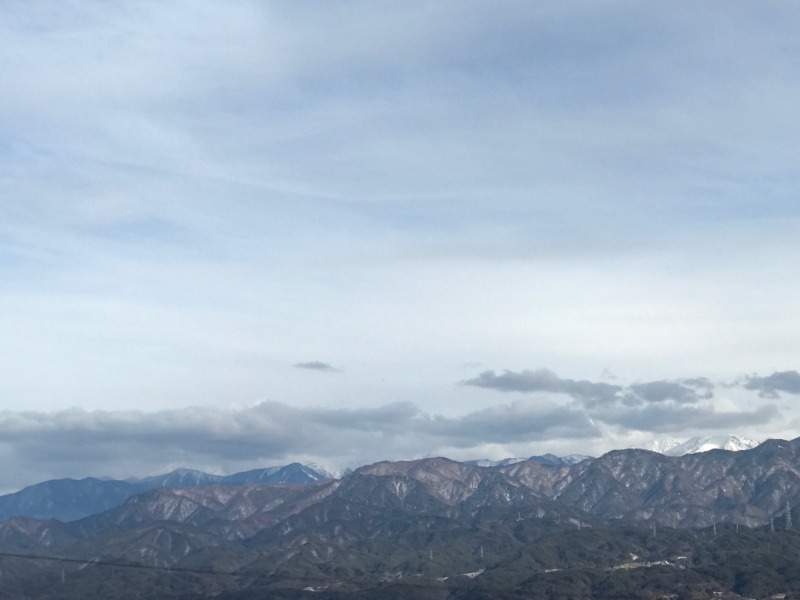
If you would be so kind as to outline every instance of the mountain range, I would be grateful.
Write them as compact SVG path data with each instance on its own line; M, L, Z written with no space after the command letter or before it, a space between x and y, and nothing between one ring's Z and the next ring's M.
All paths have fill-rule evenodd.
M502 598L601 597L662 598L681 590L677 598L741 598L800 591L800 575L792 562L800 553L800 531L791 526L800 502L800 438L792 441L769 440L753 448L736 451L716 449L673 457L643 449L615 450L597 458L549 460L510 460L494 465L471 464L442 458L374 463L335 480L300 463L220 477L188 469L128 482L94 479L45 482L0 499L8 506L54 512L57 505L68 518L13 516L0 521L0 598L162 598L240 600L248 598ZM72 519L80 510L93 513Z
M464 589L513 581L524 597L534 597L542 577L563 586L578 585L574 569L585 569L581 585L606 586L609 569L642 568L645 556L648 569L666 562L674 584L679 556L694 562L693 579L682 584L730 591L756 589L747 566L735 567L745 574L736 586L719 564L729 564L735 547L753 560L754 544L763 544L765 564L777 565L800 552L800 536L791 527L792 510L800 503L800 438L793 441L769 440L752 449L737 451L716 450L673 457L642 449L619 450L570 464L549 464L531 459L498 466L479 466L441 458L375 463L360 468L340 479L328 479L300 464L221 477L186 470L127 483L131 486L150 486L111 508L71 521L16 516L0 521L1 597L51 598L96 595L124 598L133 588L144 597L199 598L217 594L221 598L278 597L379 597L457 597ZM724 543L728 554L718 555L716 535L736 536ZM409 588L404 576L413 576L424 589ZM107 483L128 494L117 482L90 481L91 487ZM788 585L788 575L774 575L773 580ZM375 591L388 585L395 591L388 596ZM772 529L778 537L761 539ZM91 490L83 498L91 503Z
M0 520L15 516L72 521L116 507L131 496L156 488L180 488L210 485L229 485L255 483L289 483L304 484L329 479L338 479L352 471L334 473L319 465L293 463L285 466L275 466L227 475L214 475L191 469L178 469L168 473L139 479L116 480L95 478L50 480L29 486L17 492L0 496ZM729 435L725 436L691 438L683 443L673 440L658 440L648 445L650 449L669 456L679 456L718 448L735 451L756 447L756 441ZM586 455L574 454L563 456L544 454L526 458L486 459L463 461L469 465L484 467L501 467L527 461L553 466L573 465L594 458Z

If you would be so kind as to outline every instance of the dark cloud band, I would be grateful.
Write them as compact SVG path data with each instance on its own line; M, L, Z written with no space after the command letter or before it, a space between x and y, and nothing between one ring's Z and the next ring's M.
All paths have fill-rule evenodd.
M463 381L464 385L480 387L506 392L545 392L566 394L585 403L592 403L613 401L621 390L620 386L604 383L596 383L583 380L561 379L554 373L546 369L524 370L520 372L506 371L499 375L490 370L480 373L477 377Z
M478 376L461 382L465 385L480 387L503 392L521 392L525 393L544 392L568 395L585 406L589 407L621 401L630 406L642 403L673 401L679 403L693 403L713 397L714 384L705 378L674 380L662 380L633 384L628 387L600 382L594 382L585 380L563 379L549 369L514 371L507 370L498 375L492 370L482 372Z
M781 392L796 395L800 394L800 373L794 369L789 371L775 372L767 377L754 376L748 377L743 384L744 388L750 390L757 391L761 397L772 398L778 398Z

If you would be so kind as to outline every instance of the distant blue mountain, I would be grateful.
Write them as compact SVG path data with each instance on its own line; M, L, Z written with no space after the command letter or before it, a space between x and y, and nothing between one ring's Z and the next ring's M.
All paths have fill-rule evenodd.
M50 480L27 487L17 492L0 496L0 519L21 516L43 519L55 518L62 521L75 520L113 508L132 496L157 486L125 481L105 480L90 477L81 480L69 479Z
M556 466L561 465L572 465L594 457L578 454L572 454L564 456L559 456L551 454L546 454L542 455L529 457L528 460L543 464Z
M328 474L298 463L293 463L285 466L252 470L225 476L213 475L190 469L180 469L164 474L141 479L121 480L107 480L95 478L51 480L29 486L17 492L0 496L0 520L18 516L40 519L55 519L66 522L76 520L114 508L132 496L155 488L179 488L219 484L276 483L306 484L329 478Z
M593 458L594 457L578 454L574 454L563 456L559 456L552 454L546 454L542 455L532 456L528 458L507 458L499 460L480 459L463 461L466 464L474 466L489 467L505 466L519 463L527 460L551 466L568 465L576 464L584 460Z

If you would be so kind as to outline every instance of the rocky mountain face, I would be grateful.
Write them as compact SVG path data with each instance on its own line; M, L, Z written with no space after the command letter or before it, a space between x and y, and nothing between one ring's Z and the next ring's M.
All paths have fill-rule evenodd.
M437 459L410 462L380 463L359 469L356 473L397 476L421 482L431 494L450 504L468 501L488 477L500 478L508 487L576 509L600 519L651 521L671 527L700 527L723 521L752 526L767 523L769 519L785 510L787 502L792 506L800 502L800 450L798 441L769 440L756 448L738 452L719 450L672 457L649 451L636 449L613 451L599 458L571 464L552 465L531 460L489 469Z

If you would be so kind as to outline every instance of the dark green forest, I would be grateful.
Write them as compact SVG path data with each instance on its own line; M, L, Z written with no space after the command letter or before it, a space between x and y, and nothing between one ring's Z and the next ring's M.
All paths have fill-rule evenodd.
M784 593L786 598L800 598L800 532L777 519L771 526L753 528L724 524L698 530L655 528L643 524L597 525L580 527L532 520L494 520L483 516L467 528L431 527L423 534L418 529L379 540L357 540L323 559L309 543L277 571L269 573L269 553L259 548L259 557L245 569L229 570L224 549L206 557L212 566L168 569L116 561L111 557L84 563L78 558L33 559L24 555L1 557L3 583L0 598L67 599L81 597L101 597L110 599L149 598L244 600L259 598L311 599L384 598L388 599L517 600L536 598L639 598L643 599L770 598Z

